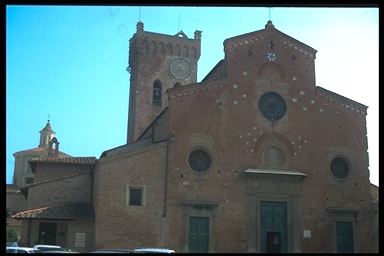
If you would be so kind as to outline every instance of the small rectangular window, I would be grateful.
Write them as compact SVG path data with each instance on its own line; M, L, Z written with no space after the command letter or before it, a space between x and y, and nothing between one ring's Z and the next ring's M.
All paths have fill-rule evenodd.
M129 204L130 205L141 205L142 197L142 189L130 189Z
M34 178L32 177L27 178L25 179L26 183L26 184L30 184L34 183Z
M139 206L145 206L145 186L143 185L127 185L127 192L126 205Z

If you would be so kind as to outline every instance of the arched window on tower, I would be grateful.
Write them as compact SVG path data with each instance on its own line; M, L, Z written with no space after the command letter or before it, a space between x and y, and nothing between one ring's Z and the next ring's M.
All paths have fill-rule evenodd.
M177 81L174 85L174 88L179 87L182 85L178 82Z
M161 107L162 103L162 86L160 82L161 81L156 80L153 85L153 100L152 102L153 106L157 107Z
M48 155L49 156L53 156L57 157L58 156L59 148L59 143L56 137L53 137L51 141L49 142Z

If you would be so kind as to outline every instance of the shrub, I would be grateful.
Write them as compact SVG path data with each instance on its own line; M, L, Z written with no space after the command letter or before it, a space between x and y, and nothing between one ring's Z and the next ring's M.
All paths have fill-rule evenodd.
M6 232L6 241L9 242L14 242L17 238L18 240L18 235L15 230L11 229L7 229Z

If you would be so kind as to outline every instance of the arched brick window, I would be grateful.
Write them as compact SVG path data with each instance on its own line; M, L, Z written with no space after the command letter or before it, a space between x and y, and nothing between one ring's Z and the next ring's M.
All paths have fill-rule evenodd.
M157 107L161 107L162 105L162 86L160 82L161 81L156 80L153 85L153 100L152 102L153 106Z

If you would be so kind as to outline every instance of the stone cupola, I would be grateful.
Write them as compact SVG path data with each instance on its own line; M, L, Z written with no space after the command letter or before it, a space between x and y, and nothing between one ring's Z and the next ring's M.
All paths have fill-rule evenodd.
M48 147L50 142L56 133L53 131L50 125L50 121L48 118L48 121L46 125L40 132L40 143L38 147Z

